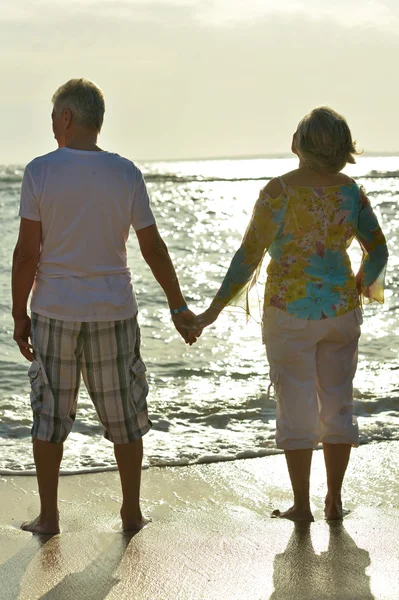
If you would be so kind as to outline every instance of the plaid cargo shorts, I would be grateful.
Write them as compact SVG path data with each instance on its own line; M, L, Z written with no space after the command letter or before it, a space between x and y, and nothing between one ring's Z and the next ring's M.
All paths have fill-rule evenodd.
M148 386L145 373L146 368L140 354L140 331L136 316L125 320L101 322L79 322L54 319L33 313L31 338L35 356L28 373L31 385L31 404L33 412L32 438L53 443L61 443L66 439L72 428L75 419L79 389L82 375L87 389L104 429L105 438L116 444L128 443L140 438L148 432L152 424L148 418L147 403Z

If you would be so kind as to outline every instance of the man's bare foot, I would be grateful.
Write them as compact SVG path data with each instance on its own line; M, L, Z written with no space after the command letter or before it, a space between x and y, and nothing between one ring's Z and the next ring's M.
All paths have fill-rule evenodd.
M325 500L325 505L324 512L326 520L341 520L344 515L344 511L343 511L341 498L335 499L331 499L327 496Z
M288 511L282 512L277 509L273 511L271 517L274 518L279 518L286 519L297 522L313 522L314 518L310 509L300 509L294 506L287 510Z
M150 523L152 519L144 517L140 512L138 516L132 515L128 515L127 516L122 506L120 513L122 521L123 531L128 532L138 531L145 527L149 523Z
M58 519L50 520L44 519L39 515L37 518L31 521L23 523L21 526L22 530L30 532L34 534L43 535L55 535L60 533L59 523Z

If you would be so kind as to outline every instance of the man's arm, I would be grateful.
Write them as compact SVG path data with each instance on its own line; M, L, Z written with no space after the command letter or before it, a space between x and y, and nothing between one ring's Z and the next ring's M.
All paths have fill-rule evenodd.
M166 296L169 306L171 310L180 308L186 306L186 301L181 291L178 279L166 245L160 235L156 225L155 224L136 231L137 236L143 257L151 269L155 278L162 288ZM193 321L194 315L189 309L185 311L173 316L173 321L176 328L185 340L191 345L196 339L200 335L200 331L192 332L188 332L186 326Z
M21 218L19 236L13 255L12 274L12 314L14 321L14 339L17 343L22 354L27 360L32 361L34 357L29 343L30 331L30 319L27 313L27 304L30 292L32 288L40 256L41 240L41 222L37 221Z

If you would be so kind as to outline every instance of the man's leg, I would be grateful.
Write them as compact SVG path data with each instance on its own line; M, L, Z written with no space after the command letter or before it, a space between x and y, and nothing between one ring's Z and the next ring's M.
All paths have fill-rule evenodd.
M310 473L313 449L309 448L310 449L284 450L294 496L294 505L289 509L282 513L278 510L273 511L272 516L298 521L315 521L311 512L309 495Z
M138 530L145 526L150 520L143 518L140 507L140 495L141 473L143 450L143 444L141 438L130 443L124 444L114 444L114 451L119 471L121 482L123 498L121 513L123 528L126 531Z
M81 326L80 322L72 322L55 319L32 313L32 322L31 337L35 355L35 359L28 372L31 383L31 404L33 412L33 425L32 429L33 451L36 468L41 507L39 516L31 522L25 523L21 528L31 532L44 534L59 533L59 520L57 503L59 471L63 453L63 445L72 427L75 418L77 398L80 382L80 360L77 352L77 343Z
M140 332L137 322L137 317L126 320L88 323L84 346L82 369L83 376L87 389L96 409L99 418L104 427L105 437L114 444L114 451L120 475L123 498L121 513L123 529L127 531L138 531L149 521L142 517L140 506L140 490L143 449L142 437L151 429L151 423L148 418L147 401L148 386L145 374L146 368L140 356Z
M32 521L23 524L22 529L38 534L58 534L60 531L59 526L58 503L58 483L60 466L63 454L63 443L55 444L35 439L33 442L33 451L36 468L40 500L40 513L38 517Z
M333 520L342 519L343 514L341 494L342 484L349 460L351 449L351 444L335 444L324 442L323 449L327 475L327 495L325 501L325 516L327 520Z

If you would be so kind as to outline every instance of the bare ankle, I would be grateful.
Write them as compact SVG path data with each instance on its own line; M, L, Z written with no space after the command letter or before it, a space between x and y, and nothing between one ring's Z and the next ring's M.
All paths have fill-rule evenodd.
M39 516L39 517L42 521L51 522L58 522L59 520L59 510L57 509L47 510L49 509L41 509Z
M140 506L135 506L127 508L124 504L122 504L120 512L122 520L133 520L140 519L142 518L142 514Z
M150 518L147 518L142 515L140 507L136 508L132 511L128 511L124 509L123 505L120 511L123 529L126 532L138 531L145 527L151 520Z
M303 496L294 494L294 505L298 510L305 511L309 510L310 512L310 498L307 496Z
M341 492L339 491L340 492L333 491L335 492L328 491L326 496L325 501L327 503L342 503Z

